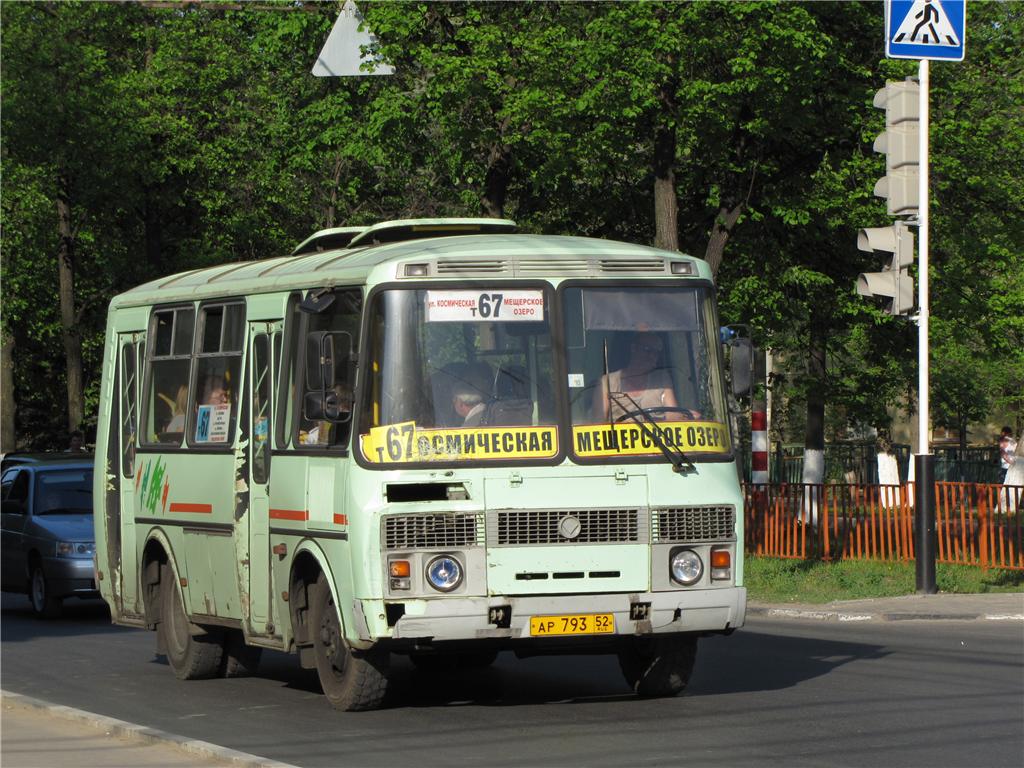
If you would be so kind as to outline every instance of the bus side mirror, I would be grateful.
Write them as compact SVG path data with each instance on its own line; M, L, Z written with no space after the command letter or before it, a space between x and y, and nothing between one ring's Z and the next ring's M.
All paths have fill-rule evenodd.
M325 331L310 332L307 337L306 356L306 390L311 392L318 391L322 392L334 383L334 361L335 355L333 334Z
M745 398L750 395L752 383L752 343L750 339L741 337L729 340L728 345L731 351L730 360L730 376L732 393L735 398Z

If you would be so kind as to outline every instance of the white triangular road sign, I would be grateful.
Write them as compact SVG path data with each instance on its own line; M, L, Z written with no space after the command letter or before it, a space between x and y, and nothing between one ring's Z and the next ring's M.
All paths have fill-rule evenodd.
M897 30L892 42L900 44L908 43L952 47L960 47L960 41L954 28L942 7L940 0L915 0L909 11Z
M365 24L362 16L353 0L346 0L339 16L312 69L312 74L319 77L344 76L388 75L394 74L394 67L382 60L379 55L363 54L363 49L377 42L376 38ZM361 68L367 64L371 65L367 68Z

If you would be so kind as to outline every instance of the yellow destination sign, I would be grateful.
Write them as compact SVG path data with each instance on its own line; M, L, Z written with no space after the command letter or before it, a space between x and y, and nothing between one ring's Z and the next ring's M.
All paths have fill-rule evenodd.
M715 422L661 422L655 425L631 423L615 423L614 429L608 424L577 426L573 428L573 447L576 455L582 457L644 455L660 452L651 432L657 428L665 443L688 453L728 453L730 449L729 433L726 425Z
M524 458L541 459L554 457L558 451L557 430L551 426L465 428L457 429L418 429L414 421L372 428L370 433L361 436L361 451L366 460L373 463L381 463L520 459Z

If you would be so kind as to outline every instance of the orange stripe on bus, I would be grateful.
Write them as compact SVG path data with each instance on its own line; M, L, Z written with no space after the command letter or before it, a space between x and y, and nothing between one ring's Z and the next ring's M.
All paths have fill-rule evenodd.
M303 510L275 509L269 509L269 517L273 519L279 519L299 521L304 521L308 519L308 512Z
M335 513L333 517L335 524L343 525L347 525L348 523L347 515Z
M178 512L187 513L195 513L208 514L212 513L212 505L206 504L172 503L171 502L169 511L172 513Z

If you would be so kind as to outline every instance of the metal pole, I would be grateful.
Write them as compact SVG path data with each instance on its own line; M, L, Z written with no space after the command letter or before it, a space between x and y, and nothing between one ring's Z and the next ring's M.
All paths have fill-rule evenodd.
M918 237L919 255L919 366L918 389L919 404L918 453L915 459L915 501L916 589L921 594L933 594L937 591L935 577L936 541L934 479L934 455L930 453L929 431L929 184L929 61L923 58L919 64L919 229Z

